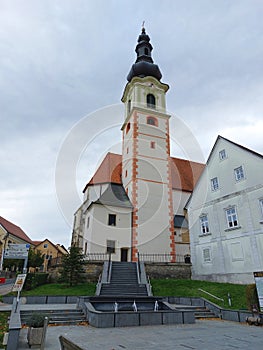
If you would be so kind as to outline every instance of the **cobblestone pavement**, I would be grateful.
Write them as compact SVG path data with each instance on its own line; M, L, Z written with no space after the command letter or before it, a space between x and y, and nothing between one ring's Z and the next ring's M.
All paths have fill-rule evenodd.
M96 328L88 326L70 326L48 327L45 348L49 350L56 350L60 349L59 340L59 335L63 335L86 350L119 350L123 349L132 350L138 349L149 350L192 350L232 350L236 349L243 350L263 350L263 327L250 326L243 324L233 322L217 320L198 320L195 324L187 325L151 326L116 328ZM26 329L22 329L20 339L19 350L28 350L28 346L26 342Z

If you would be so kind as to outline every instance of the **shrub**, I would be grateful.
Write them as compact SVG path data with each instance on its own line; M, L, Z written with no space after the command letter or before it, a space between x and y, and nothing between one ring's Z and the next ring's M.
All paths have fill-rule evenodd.
M27 325L30 327L37 328L43 327L44 326L44 322L45 318L46 315L39 313L33 313L27 321Z
M30 290L36 288L36 287L47 283L48 278L48 274L46 273L28 273L27 276L25 283L24 290Z

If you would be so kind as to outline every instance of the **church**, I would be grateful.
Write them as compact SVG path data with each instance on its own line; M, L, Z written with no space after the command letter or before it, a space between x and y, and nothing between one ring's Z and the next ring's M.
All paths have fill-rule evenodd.
M127 82L121 100L125 107L122 129L122 154L108 153L103 160L93 176L86 185L83 191L84 196L82 204L75 213L71 244L82 248L84 254L88 256L106 256L110 254L113 261L137 261L138 257L145 261L183 262L190 253L188 222L185 213L184 208L204 168L204 164L170 156L170 144L169 121L171 116L166 112L166 96L169 86L161 81L162 75L158 65L154 63L152 56L152 46L148 35L143 27L135 49L137 56L136 62L132 66L127 77Z

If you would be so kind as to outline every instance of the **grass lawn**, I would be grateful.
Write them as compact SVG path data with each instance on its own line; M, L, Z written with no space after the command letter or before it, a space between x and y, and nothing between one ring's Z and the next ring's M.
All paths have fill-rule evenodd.
M229 308L228 301L228 293L230 293L232 302L232 309L247 309L246 300L246 285L241 285L225 283L218 283L202 281L166 279L157 279L159 280L152 279L151 282L153 290L153 294L156 296L174 296L197 297L203 297L222 307ZM33 295L74 295L78 296L87 295L95 295L96 283L86 283L71 287L61 284L47 284L36 288L30 291L23 291L22 296ZM224 299L224 302L219 301L200 291L199 288L200 288L220 298Z
M3 347L2 345L4 333L8 331L8 325L7 320L8 322L8 317L10 316L10 312L0 312L0 344L1 348Z
M45 295L59 295L78 296L82 296L89 295L87 296L95 295L96 285L95 283L86 283L70 287L66 285L62 284L57 284L53 283L55 284L46 284L29 291L22 291L22 296L27 296L32 295L36 296Z
M246 300L246 285L241 285L226 283L219 283L203 281L189 280L161 279L156 280L152 279L151 282L153 290L153 294L157 296L172 296L195 297L203 297L224 308L229 308L228 301L228 293L230 293L232 302L232 309L247 309ZM224 299L224 302L219 301L200 291L199 288L204 290L220 298Z

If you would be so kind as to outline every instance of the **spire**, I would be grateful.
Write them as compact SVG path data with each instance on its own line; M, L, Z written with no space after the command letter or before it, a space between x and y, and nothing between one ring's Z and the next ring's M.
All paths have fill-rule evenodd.
M130 71L126 79L130 82L134 76L142 77L151 76L156 78L157 80L161 80L162 75L159 69L158 65L154 64L151 56L151 52L153 48L150 42L150 37L146 33L144 26L144 22L143 21L142 29L141 33L138 38L138 42L135 51L137 55L136 62L132 66Z

